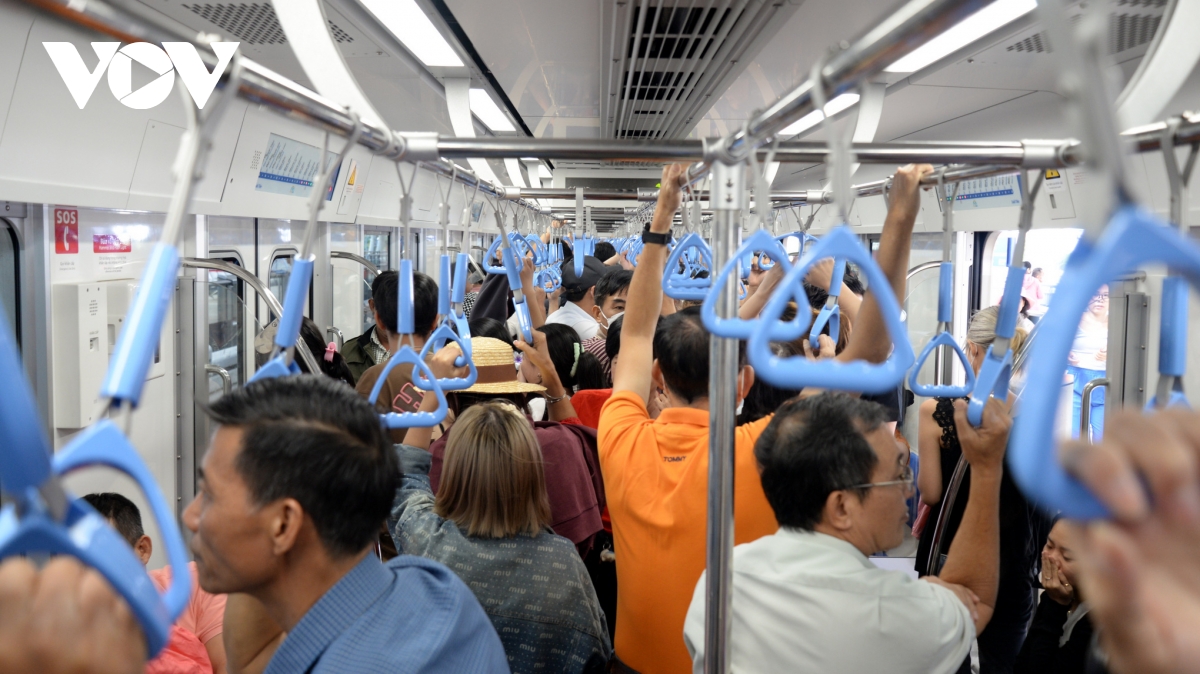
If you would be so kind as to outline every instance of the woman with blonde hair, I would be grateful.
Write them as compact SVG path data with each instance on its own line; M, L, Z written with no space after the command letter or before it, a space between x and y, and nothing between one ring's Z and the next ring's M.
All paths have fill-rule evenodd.
M604 615L586 569L572 542L550 531L551 516L541 450L532 428L520 409L505 399L475 403L461 414L448 433L440 489L435 497L428 478L431 456L426 450L404 445L396 446L404 476L387 524L399 552L429 558L447 565L472 589L499 634L513 672L604 672L612 652Z
M1034 609L1037 584L1037 562L1051 523L1026 501L1006 470L1002 480L1000 498L1000 574L997 601L991 621L979 638L980 673L1011 672ZM923 576L929 572L931 556L935 557L934 572L939 569L961 522L970 491L969 466L950 510L938 551L932 550L933 537L945 493L962 455L955 419L955 399L931 397L920 405L918 444L920 467L917 480L921 500L929 512L919 536L916 569ZM989 348L995 340L999 307L993 306L978 311L969 322L964 351L975 373L979 372ZM1023 350L1027 333L1017 327L1010 345L1015 357Z

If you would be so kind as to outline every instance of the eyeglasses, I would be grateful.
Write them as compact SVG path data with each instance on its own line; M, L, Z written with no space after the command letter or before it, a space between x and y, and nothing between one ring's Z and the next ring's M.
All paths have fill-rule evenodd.
M906 492L914 490L914 475L910 467L906 467L900 479L890 481L858 484L843 488L846 489L866 489L874 487L902 486Z
M1110 297L1108 293L1104 293L1094 296L1090 301L1094 303L1097 302L1108 301Z

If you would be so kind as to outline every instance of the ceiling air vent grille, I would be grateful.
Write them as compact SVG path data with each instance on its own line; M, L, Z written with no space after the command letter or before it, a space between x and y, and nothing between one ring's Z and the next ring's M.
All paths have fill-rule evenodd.
M1167 0L1118 0L1117 4L1127 9L1119 13L1111 13L1108 18L1108 54L1115 55L1150 44L1162 23ZM1028 36L1009 45L1005 49L1009 52L1040 54L1053 53L1047 33L1043 31ZM1077 14L1071 17L1074 24L1082 18Z
M692 0L604 0L603 35L605 74L601 115L603 136L618 138L672 138L685 136L744 68L745 64L799 5L775 0L712 0L702 7Z
M223 31L232 35L249 44L260 45L286 44L287 40L272 6L268 3L197 3L189 5L184 3L184 8L212 23ZM329 25L331 32L338 43L352 43L355 39L330 20Z

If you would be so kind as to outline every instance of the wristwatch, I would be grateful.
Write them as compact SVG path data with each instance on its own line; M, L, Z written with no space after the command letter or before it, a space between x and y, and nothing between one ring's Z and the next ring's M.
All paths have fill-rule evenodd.
M671 235L669 232L665 233L659 233L651 232L649 223L647 223L644 228L641 237L644 244L668 245L671 240Z

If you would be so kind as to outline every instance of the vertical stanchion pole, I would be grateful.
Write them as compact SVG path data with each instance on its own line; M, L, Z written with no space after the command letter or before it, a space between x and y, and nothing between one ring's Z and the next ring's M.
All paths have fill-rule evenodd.
M706 597L705 674L726 674L730 667L730 602L732 579L732 554L734 535L735 408L736 404L738 340L711 336L710 341L710 382L709 386L710 418ZM713 270L722 269L739 245L740 216L744 203L745 164L729 165L718 161L713 164L712 206L715 210L712 238ZM723 319L737 316L739 274L728 274L723 288L713 287L711 292L718 293L717 314Z

